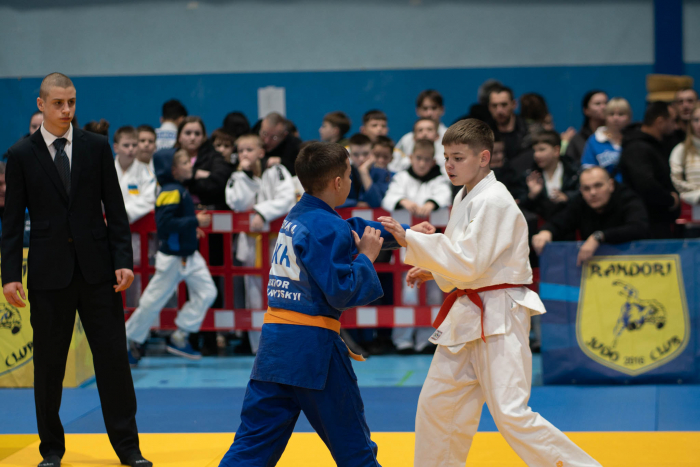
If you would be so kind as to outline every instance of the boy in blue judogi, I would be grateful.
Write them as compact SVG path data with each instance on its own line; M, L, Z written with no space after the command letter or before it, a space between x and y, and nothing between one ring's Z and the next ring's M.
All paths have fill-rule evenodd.
M295 163L296 172L306 192L287 217L281 229L273 255L267 292L269 305L256 358L242 408L241 423L232 445L219 466L274 466L281 457L302 409L311 424L329 449L338 466L379 466L376 458L377 446L371 439L357 382L349 357L362 360L350 352L339 336L339 318L345 309L370 303L383 295L373 264L381 248L398 248L397 242L378 223L356 218L345 221L333 210L347 199L351 183L348 153L341 145L329 143L311 143L302 150Z

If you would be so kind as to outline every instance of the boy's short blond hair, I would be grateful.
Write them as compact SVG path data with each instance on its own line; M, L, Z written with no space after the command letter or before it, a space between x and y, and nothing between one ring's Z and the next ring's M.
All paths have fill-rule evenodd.
M457 122L448 128L442 140L442 145L461 144L465 144L475 151L487 150L493 153L494 138L494 134L490 127L484 122L478 119L472 118L468 118Z
M189 153L184 149L179 149L174 153L171 166L175 167L176 163L181 159L189 159Z
M419 123L423 121L427 121L431 123L434 127L436 132L440 131L439 130L439 127L438 122L430 118L424 117L422 117L418 119L414 122L413 129L414 134L416 132L416 128Z
M337 128L338 128L340 137L343 138L349 130L351 126L351 122L348 116L344 112L338 111L328 113L324 116L323 121L328 123Z
M235 141L236 146L238 145L240 141L245 140L254 140L258 146L258 147L263 148L264 144L262 139L259 135L255 134L246 134L239 136Z
M413 154L415 154L416 150L422 150L429 151L432 157L436 156L435 155L435 149L434 142L427 139L420 139L415 141Z
M605 114L608 115L616 111L619 111L627 115L632 119L632 111L631 107L629 103L626 99L619 97L615 97L610 99L606 105Z

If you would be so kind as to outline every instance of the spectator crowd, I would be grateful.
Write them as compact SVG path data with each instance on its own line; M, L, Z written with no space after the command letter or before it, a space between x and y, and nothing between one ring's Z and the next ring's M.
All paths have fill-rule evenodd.
M528 221L531 239L531 262L534 268L547 242L580 239L579 265L592 257L601 244L612 244L644 239L666 239L696 236L696 232L676 223L683 203L700 205L700 107L695 89L679 88L671 102L650 101L639 121L635 121L629 102L597 88L586 93L580 102L584 121L581 129L556 129L544 96L529 92L516 99L512 89L493 79L479 87L478 100L461 118L479 118L491 126L497 140L489 163L497 179L507 187ZM173 233L186 223L198 240L197 227L206 227L211 220L207 210L251 211L250 232L263 231L271 222L285 216L304 192L295 175L295 160L304 143L292 121L274 111L252 125L242 112L229 112L219 128L209 133L200 117L189 115L182 102L171 100L163 104L159 128L147 125L118 127L113 136L115 167L131 224L156 209L158 220L169 212L167 225L158 221L159 253L177 258L184 246L173 241ZM412 128L395 143L389 136L388 116L378 108L366 111L358 133L350 135L351 121L343 111L326 113L320 126L317 140L346 146L351 164L352 188L344 207L382 208L389 211L405 210L415 218L428 218L433 211L450 206L459 187L453 187L445 173L442 138L448 126L443 121L445 104L438 90L421 91L415 102L416 119ZM346 339L363 353L380 353L395 350L401 353L430 352L429 329L405 329L349 333ZM236 307L259 309L264 286L259 277L245 276L235 282ZM254 235L240 233L234 240L234 265L255 266L260 246ZM166 303L177 282L191 276L184 272L169 279L162 298L151 291L141 317L147 329L154 313ZM189 291L195 306L205 309L218 299L209 273L195 273L206 290L198 295ZM220 236L209 235L210 264L222 264L223 247ZM188 309L192 318L175 337L179 342L198 329L198 312ZM167 156L166 178L174 187L165 192L154 161ZM251 331L238 350L256 352L260 335ZM381 304L393 304L393 280L379 274L386 294ZM199 214L187 217L179 212L183 197L190 197ZM83 129L108 136L108 121L88 122ZM42 127L43 116L39 111L30 117L28 136ZM0 215L4 206L5 166L0 162ZM133 354L137 355L147 335L140 332L128 336L134 339ZM441 303L441 291L428 290L429 304ZM404 303L417 303L410 290L401 293ZM219 335L212 347L222 346L227 336ZM390 255L377 261L390 262Z

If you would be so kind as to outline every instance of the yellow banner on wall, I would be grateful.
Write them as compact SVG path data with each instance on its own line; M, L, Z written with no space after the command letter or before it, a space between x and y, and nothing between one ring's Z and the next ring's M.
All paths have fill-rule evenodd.
M30 306L28 302L26 307L18 308L8 304L3 294L0 298L0 387L33 387L34 377L33 352L33 332L30 322ZM82 325L76 315L76 321L68 357L63 385L67 387L76 387L94 375L94 371L92 357ZM23 250L22 281L24 289L27 292L27 260L28 248Z
M641 255L637 256L612 256L594 257L583 270L576 328L579 346L586 355L599 363L629 375L638 375L669 362L682 353L688 343L690 335L690 324L679 255Z

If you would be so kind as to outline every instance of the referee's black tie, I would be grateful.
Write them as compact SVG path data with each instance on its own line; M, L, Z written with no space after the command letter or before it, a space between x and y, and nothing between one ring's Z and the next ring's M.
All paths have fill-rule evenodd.
M54 161L59 174L67 193L70 194L71 177L70 162L64 148L67 141L65 138L57 138L53 144L56 150L56 153Z

